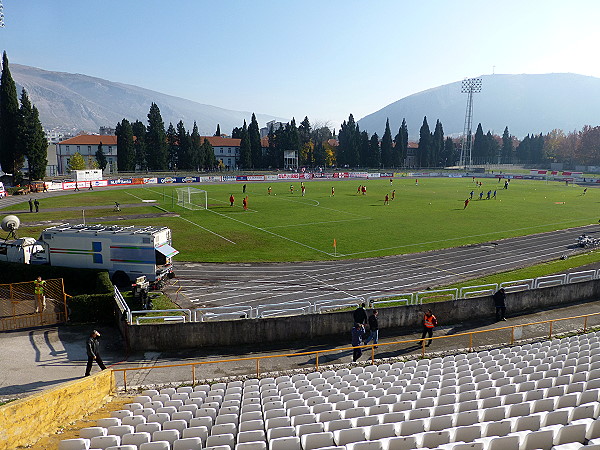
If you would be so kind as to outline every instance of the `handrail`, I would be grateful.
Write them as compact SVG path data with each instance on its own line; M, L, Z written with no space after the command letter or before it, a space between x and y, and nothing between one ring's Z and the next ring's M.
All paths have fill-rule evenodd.
M120 291L117 286L113 286L114 288L114 297L121 312L121 314L125 313L126 317L125 316L127 324L132 324L132 314L130 309Z
M256 361L256 376L260 378L260 361L276 358L285 358L311 355L315 355L315 370L319 370L319 356L322 354L351 350L358 348L371 350L371 363L374 364L375 360L375 347L384 347L394 345L416 343L420 343L421 347L421 357L425 357L426 348L425 343L429 338L424 339L418 338L384 343L380 341L376 344L372 344L331 349L271 355L255 356L251 356L238 358L163 365L147 366L143 366L128 368L112 368L113 372L123 372L124 389L127 390L127 372L139 370L145 370L175 367L182 367L187 366L191 367L192 375L192 384L195 385L196 381L195 373L196 367L208 364L219 364L231 362L246 361ZM566 320L580 319L584 319L583 331L586 332L588 317L599 316L600 312L562 318L531 322L523 324L511 325L485 330L478 330L442 336L435 336L430 339L437 340L469 336L469 352L473 351L473 336L481 334L505 330L511 330L510 346L515 343L515 329L529 326L550 323L549 329L548 338L552 339L553 327L554 323Z

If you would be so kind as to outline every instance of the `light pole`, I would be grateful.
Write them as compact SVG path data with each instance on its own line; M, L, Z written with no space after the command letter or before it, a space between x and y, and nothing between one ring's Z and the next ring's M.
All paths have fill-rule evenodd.
M472 164L472 157L471 153L472 147L472 125L473 103L473 94L481 92L482 82L482 78L469 78L462 81L461 93L467 93L468 97L465 118L462 144L460 161L460 165L464 167L467 165L467 157L470 167Z

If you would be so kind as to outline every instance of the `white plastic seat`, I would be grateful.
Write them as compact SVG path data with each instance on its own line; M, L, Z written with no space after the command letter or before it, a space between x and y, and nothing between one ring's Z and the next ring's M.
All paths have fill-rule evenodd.
M237 432L237 425L232 423L227 423L223 424L215 424L211 429L210 435L229 434L234 434L234 436Z
M484 437L477 441L484 443L484 447L488 450L520 450L519 436L515 436L489 437Z
M179 439L174 442L172 446L172 450L202 450L202 440L198 437L191 437Z
M323 432L324 430L324 425L321 423L316 423L302 424L295 427L296 436L301 437L306 434L316 433Z
M350 443L345 446L345 450L383 450L383 443L376 441L361 441L363 442Z
M267 430L267 440L270 442L275 439L286 437L296 437L296 432L295 427L289 426L273 428Z
M152 435L152 433L156 431L160 431L162 428L161 424L156 422L146 422L148 423L140 424L135 426L135 432L138 433L142 432L146 432Z
M475 411L470 411L460 412L455 415L455 426L462 426L471 425L479 422L479 411L473 410Z
M489 421L496 421L505 419L507 415L507 408L504 406L499 406L486 409L482 409L481 414L481 420L486 422Z
M284 437L272 439L269 443L269 450L302 450L300 439L296 436L291 437Z
M441 445L448 444L450 441L450 432L446 430L444 431L432 431L424 433L422 437L422 446L429 448L435 448Z
M482 430L480 424L475 424L473 425L457 427L447 430L451 432L451 437L454 442L458 442L462 441L467 442L471 442L482 437Z
M180 438L180 432L174 428L169 430L165 430L157 431L152 434L152 441L167 441L172 445L174 441Z
M552 430L544 430L533 431L524 434L522 441L521 448L526 449L549 449L553 446L554 434Z
M425 421L422 419L415 420L410 420L401 422L398 430L397 435L402 436L409 436L414 434L421 433L425 432Z
M569 416L569 420L571 421L588 418L593 419L597 419L600 413L600 403L596 402L592 402L588 403L582 404L573 408Z
M233 448L235 443L235 438L233 434L230 433L226 434L213 435L209 436L206 441L206 447L224 445Z
M250 442L240 443L236 444L235 450L266 450L267 448L266 442L262 441L257 441L255 442Z
M428 431L442 431L453 427L454 423L454 415L448 414L450 415L438 416L433 417L429 420Z
M97 426L95 427L88 427L80 429L79 434L80 438L89 439L90 439L97 436L106 436L107 434L107 428Z
M139 446L139 450L170 450L170 443L166 441L161 441L157 442L154 442L144 443Z
M83 438L78 438L76 439L68 439L60 441L58 446L58 450L88 450L90 447L90 440Z
M110 436L98 436L90 438L90 449L98 449L103 450L111 446L116 446L120 445L120 437L116 436Z
M100 427L108 428L110 426L116 426L121 425L121 421L119 418L113 417L109 417L111 418L106 418L98 419L96 423L97 426Z
M291 422L291 425L295 427L295 426L303 424L314 423L316 422L316 416L313 414L308 413L310 414L302 414L293 416L290 418Z
M529 431L536 431L540 429L541 425L541 414L533 414L526 416L516 417L512 427L512 432Z
M350 419L364 416L368 413L365 407L354 407L356 408L351 408L343 411L342 413L342 417L346 419Z
M353 423L353 426L358 427L364 427L368 426L379 425L380 424L382 419L382 415L366 415L368 416L364 416L351 419Z
M301 444L303 450L313 450L334 445L334 433L328 432L323 432L319 433L315 433L303 435L300 440ZM283 449L281 450L288 450L287 448ZM271 448L271 450L276 450L272 448Z
M193 418L190 422L190 427L196 427L203 426L207 428L209 432L213 425L213 420L212 418L208 416L203 416L205 417L197 417Z
M144 423L146 423L146 417L142 415L132 415L134 416L129 416L122 419L121 424L124 425L129 425L134 427L139 424Z
M333 420L324 424L324 427L325 431L332 432L342 429L348 429L353 428L353 424L352 419L339 419L337 420Z
M334 440L336 445L345 445L349 443L356 442L364 441L366 439L365 432L364 428L361 427L359 428L344 429L333 431Z
M420 441L418 436L399 436L395 437L383 438L379 440L382 444L383 450L411 450L416 449L420 447Z
M121 441L121 445L134 445L138 446L142 444L142 443L146 443L151 441L151 434L146 432L136 432L134 433L126 434L122 436Z
M129 425L119 425L117 426L112 426L107 428L107 435L113 435L121 437L126 434L134 433L135 429L133 426Z
M207 428L203 426L199 426L197 427L192 427L188 428L183 431L182 438L188 438L197 437L201 439L202 443L205 443L207 438L208 438L209 432Z
M583 423L576 423L560 427L559 428L554 438L554 445L558 445L570 443L575 442L584 442L586 433L586 425Z
M180 434L182 433L184 429L188 428L188 422L184 420L178 419L164 422L162 425L162 429L165 430L178 430Z
M499 421L482 423L482 437L486 437L505 436L512 432L512 420L503 420Z
M397 423L404 422L406 419L406 414L403 412L389 412L391 413L386 413L381 416L381 423Z
M548 412L543 416L543 420L542 427L554 425L565 425L569 422L569 418L571 410L568 408L557 410Z
M260 430L264 430L265 426L264 422L261 417L260 419L252 420L241 421L239 425L239 430L240 432L247 431Z
M262 441L266 441L265 431L261 430L254 430L250 431L242 431L237 434L237 442L240 443L251 442Z

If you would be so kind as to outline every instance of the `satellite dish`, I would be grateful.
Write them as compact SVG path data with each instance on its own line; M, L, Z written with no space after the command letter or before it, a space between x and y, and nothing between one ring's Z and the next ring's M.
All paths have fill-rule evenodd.
M6 232L12 233L19 228L20 225L20 221L18 217L14 215L8 215L1 221L0 226L1 229Z

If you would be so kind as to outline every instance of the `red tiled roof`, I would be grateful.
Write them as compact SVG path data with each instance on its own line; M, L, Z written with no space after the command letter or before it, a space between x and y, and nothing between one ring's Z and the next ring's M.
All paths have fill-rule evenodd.
M218 136L201 136L201 142L204 142L204 139L207 139L213 147L239 147L242 139L229 138Z
M261 138L261 147L266 148L270 147L269 146L269 141L268 137L265 137Z
M80 135L75 137L59 142L59 145L99 145L101 141L103 145L117 145L117 137L114 135Z
M337 147L339 144L338 140L332 138L327 141L328 144L333 147Z

